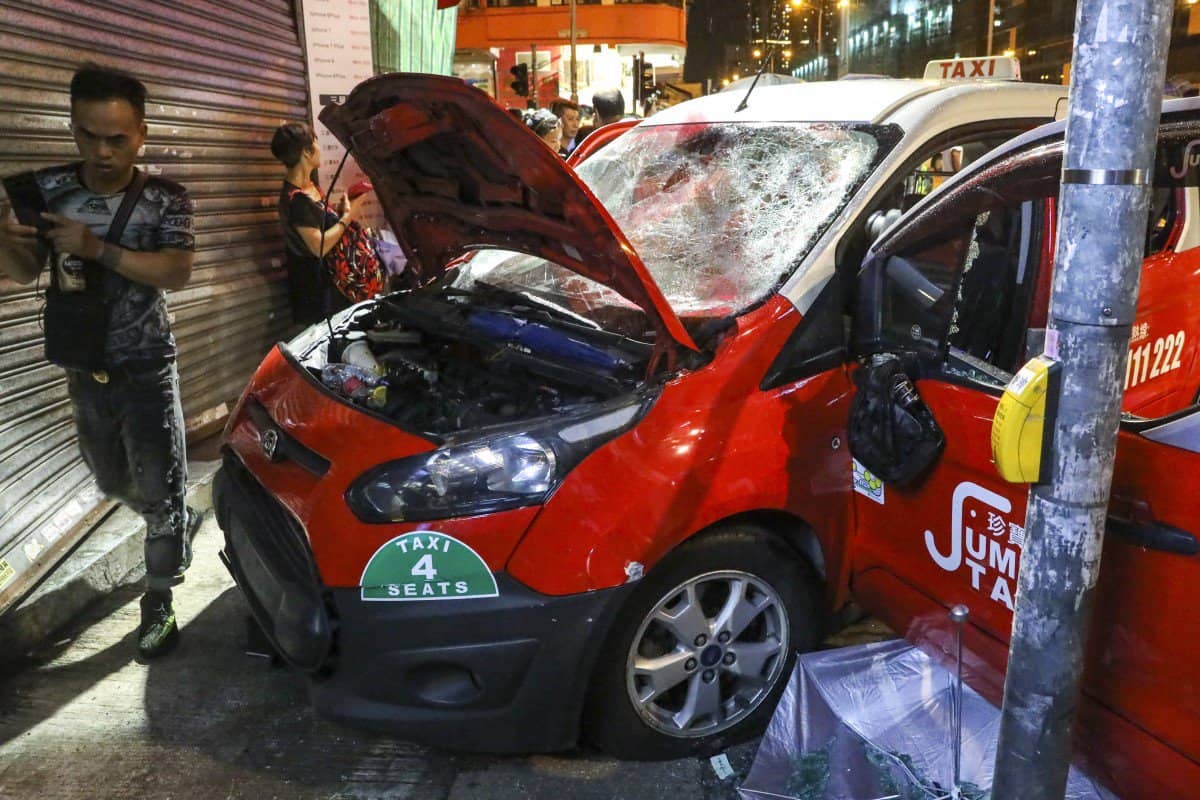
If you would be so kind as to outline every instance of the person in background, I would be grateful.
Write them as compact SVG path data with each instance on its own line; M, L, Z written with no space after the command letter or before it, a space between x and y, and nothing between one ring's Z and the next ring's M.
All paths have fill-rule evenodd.
M322 258L336 247L357 215L359 206L348 195L344 196L336 212L327 206L324 196L314 180L315 171L320 164L320 154L315 135L309 125L299 122L291 122L278 126L271 141L271 153L288 169L278 198L278 212L284 230L290 299L294 321L307 325L321 320L328 314L347 307L348 302L337 290L322 263Z
M596 114L596 120L595 127L600 127L620 120L625 117L626 113L625 99L619 89L611 89L598 92L593 96L593 104Z
M576 137L580 128L580 109L577 103L564 99L558 99L551 104L551 111L562 121L562 143L558 153L564 157L569 156L576 146Z
M560 153L562 137L562 124L558 117L551 111L547 109L534 109L526 112L524 120L526 125L549 147L556 153Z
M575 138L576 147L594 130L616 121L623 119L625 115L625 99L619 89L610 89L597 92L593 95L592 105L595 111L594 123L590 127L578 129Z
M146 87L126 72L88 64L76 71L70 85L70 124L81 161L37 170L32 175L47 211L40 216L50 224L46 234L8 219L8 208L0 208L0 271L21 283L34 283L49 259L59 294L100 295L108 307L106 330L65 330L55 334L104 338L104 368L95 371L66 367L67 390L73 409L80 450L100 489L142 515L147 525L144 554L147 577L137 637L137 653L146 660L167 653L179 640L171 587L181 582L191 559L191 540L200 526L202 514L185 506L186 464L184 429L174 343L164 290L183 289L191 275L194 258L193 205L184 187L158 176L143 176L134 164L148 131L145 121ZM108 242L108 232L129 191L138 191L118 241ZM96 284L80 260L100 265ZM69 322L55 314L55 328Z

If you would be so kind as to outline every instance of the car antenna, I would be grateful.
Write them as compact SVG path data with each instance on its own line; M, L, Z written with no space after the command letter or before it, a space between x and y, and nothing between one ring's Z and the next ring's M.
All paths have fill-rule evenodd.
M771 61L775 47L773 43L768 50L766 55L762 60L760 68L748 90L739 105L735 110L735 114L747 108L749 97L754 90L759 80L765 72L767 66Z

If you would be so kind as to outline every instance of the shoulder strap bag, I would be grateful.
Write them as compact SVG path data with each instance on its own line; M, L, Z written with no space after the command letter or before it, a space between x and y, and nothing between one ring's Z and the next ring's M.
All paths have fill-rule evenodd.
M44 315L44 350L47 361L65 368L95 372L106 368L105 356L109 310L102 286L104 266L89 260L82 260L86 287L81 291L66 291L60 285L57 263L51 263L51 281L46 291L46 305ZM147 181L146 173L135 169L134 177L126 191L124 198L104 238L106 243L117 244Z
M319 260L339 293L352 302L358 302L378 296L385 289L385 270L374 242L357 221L351 221L334 247ZM297 194L304 195L304 191L298 188L289 194L289 202L294 201ZM317 204L322 210L324 219L327 204L323 202Z

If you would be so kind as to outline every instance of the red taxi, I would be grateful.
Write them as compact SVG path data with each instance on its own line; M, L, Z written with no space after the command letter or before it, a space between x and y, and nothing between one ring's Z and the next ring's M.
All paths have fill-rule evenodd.
M213 487L226 560L260 625L284 658L308 675L314 705L326 715L452 747L505 752L571 747L581 734L621 757L653 758L716 750L766 724L796 652L814 646L856 593L871 600L869 529L881 534L921 513L877 519L853 486L846 432L852 387L846 325L857 271L876 233L946 176L931 167L948 150L964 163L1065 109L1063 88L1014 83L877 80L757 88L751 95L715 95L675 106L634 127L582 162L574 172L485 96L448 77L389 75L370 80L321 116L366 171L406 253L414 289L352 307L269 353L230 417L223 466ZM940 516L941 496L919 506Z

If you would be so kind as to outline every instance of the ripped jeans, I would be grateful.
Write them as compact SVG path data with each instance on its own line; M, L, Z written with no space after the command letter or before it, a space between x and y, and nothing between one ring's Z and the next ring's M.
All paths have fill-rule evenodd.
M108 382L98 382L92 373L67 369L68 387L82 455L104 494L127 505L146 520L145 561L149 590L163 590L179 582L191 559L190 544L186 536L186 462L183 419L176 366L172 363L161 367L138 370L115 369L108 373Z

